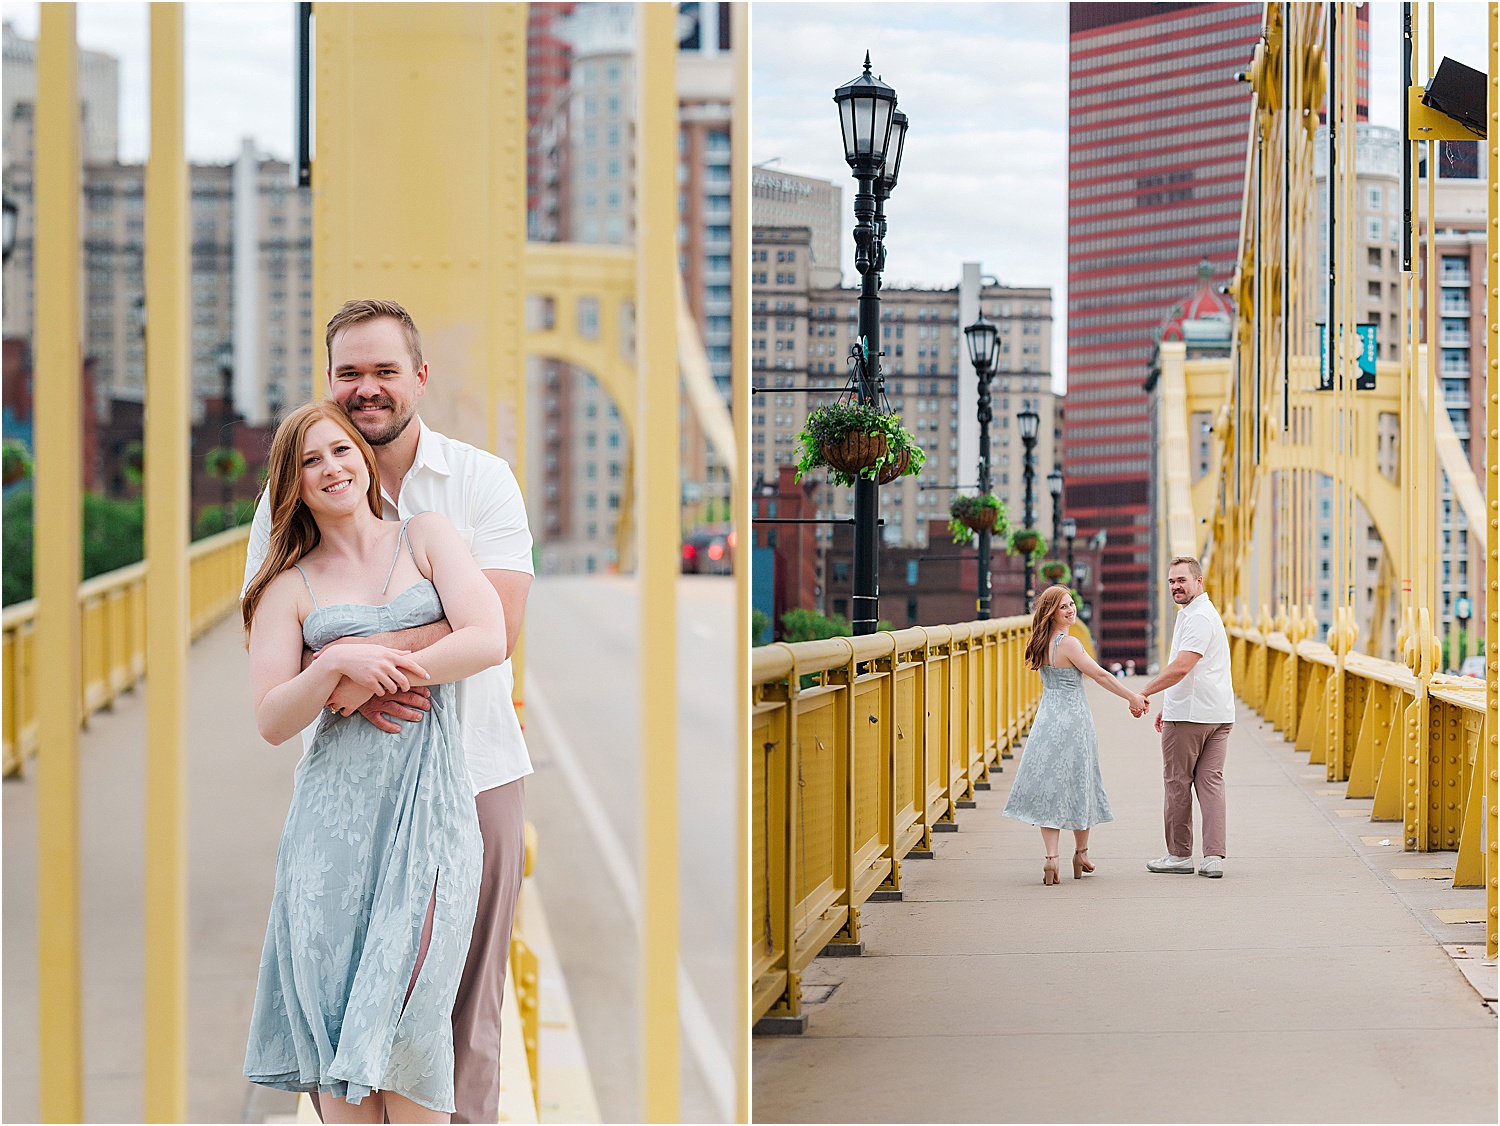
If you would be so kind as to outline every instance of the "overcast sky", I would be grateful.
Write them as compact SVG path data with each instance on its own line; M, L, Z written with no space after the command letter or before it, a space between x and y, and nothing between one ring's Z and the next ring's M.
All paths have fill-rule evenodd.
M1063 389L1066 363L1067 9L1066 3L930 4L889 3L833 4L756 2L753 9L753 161L845 184L846 226L852 228L853 181L844 160L832 90L859 73L866 48L878 73L897 90L899 104L910 120L900 184L889 203L888 284L956 285L962 261L975 261L1006 284L1051 286L1054 293L1054 386ZM1386 2L1372 8L1371 120L1399 128L1399 3ZM1437 3L1437 50L1482 71L1487 62L1485 4ZM846 281L854 280L852 236L843 240Z
M260 149L282 159L291 158L295 93L295 4L284 1L221 3L205 0L185 5L186 134L189 159L196 162L224 162L236 158L243 136L254 136ZM148 23L145 3L79 3L78 36L81 47L113 54L120 60L120 158L128 162L144 160L148 147ZM35 38L38 21L38 4L4 2L0 9L22 37Z

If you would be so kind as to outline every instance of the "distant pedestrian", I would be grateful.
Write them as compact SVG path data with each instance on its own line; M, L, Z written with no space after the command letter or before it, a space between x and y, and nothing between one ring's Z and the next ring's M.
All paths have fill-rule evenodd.
M1044 690L1003 815L1041 828L1044 847L1044 885L1057 884L1060 830L1072 829L1075 840L1073 873L1076 880L1095 869L1088 856L1089 830L1095 825L1113 820L1098 761L1098 741L1089 705L1082 686L1086 675L1126 701L1136 717L1146 714L1148 701L1120 686L1117 680L1090 658L1079 640L1068 633L1077 613L1068 588L1052 585L1037 600L1032 633L1025 655L1028 666L1040 672Z
M1134 677L1136 674L1136 664L1133 659L1128 659L1125 663L1125 677Z
M1162 738L1165 797L1164 816L1167 853L1146 866L1152 872L1191 873L1193 869L1192 795L1196 790L1202 823L1203 860L1198 875L1221 878L1226 850L1226 818L1223 769L1235 712L1228 637L1218 611L1205 593L1201 567L1194 557L1174 557L1168 572L1168 588L1179 609L1175 624L1168 665L1142 688L1143 697L1164 691L1163 709L1154 723Z

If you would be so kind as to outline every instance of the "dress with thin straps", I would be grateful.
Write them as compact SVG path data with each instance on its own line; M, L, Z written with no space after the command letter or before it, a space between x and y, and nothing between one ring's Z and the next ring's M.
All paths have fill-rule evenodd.
M1113 820L1100 771L1097 737L1080 670L1071 666L1057 666L1050 661L1055 657L1055 646L1064 634L1054 637L1047 664L1040 666L1043 692L1032 727L1028 734L1003 815L1032 825L1079 830Z
M297 767L291 806L278 849L274 893L260 970L243 1074L257 1083L290 1091L317 1091L357 1102L373 1091L393 1091L437 1112L454 1110L451 1012L468 949L478 894L483 849L460 734L454 683L431 686L431 712L419 722L402 724L400 734L383 733L357 714L347 717L324 711L312 746ZM383 604L320 604L304 571L314 609L303 622L304 642L315 651L340 637L373 635L424 625L445 617L433 582L423 578ZM435 897L433 929L419 977L407 999L428 904ZM404 522L382 596L386 593L403 543L411 551Z

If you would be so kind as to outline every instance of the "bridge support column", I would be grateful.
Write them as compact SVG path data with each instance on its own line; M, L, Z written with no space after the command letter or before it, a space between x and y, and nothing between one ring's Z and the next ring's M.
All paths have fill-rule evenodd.
M49 2L41 5L37 62L35 210L36 355L35 590L38 606L35 649L37 684L45 686L46 700L38 709L37 797L38 847L38 1044L41 1117L50 1123L83 1121L83 1087L79 875L79 730L82 718L81 625L77 590L81 574L80 496L81 492L80 268L79 205L81 186L76 5Z
M188 565L190 418L188 175L185 153L184 16L181 3L150 5L151 149L146 172L145 284L147 299L145 461L146 537L147 793L145 901L145 1116L147 1122L182 1122L187 1118L187 651L189 643L189 569Z

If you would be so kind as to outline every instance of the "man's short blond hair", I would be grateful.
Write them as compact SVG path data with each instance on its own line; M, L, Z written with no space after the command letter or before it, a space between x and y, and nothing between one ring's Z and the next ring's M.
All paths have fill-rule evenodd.
M1195 579L1200 580L1202 579L1201 565L1196 557L1188 556L1177 556L1172 558L1169 568L1179 565L1183 565L1189 568L1190 572Z
M327 324L325 335L325 346L327 351L329 370L333 370L332 349L334 339L340 331L355 324L382 318L394 319L401 327L413 364L413 371L422 367L422 347L419 333L409 313L399 304L393 301L378 299L347 300Z

